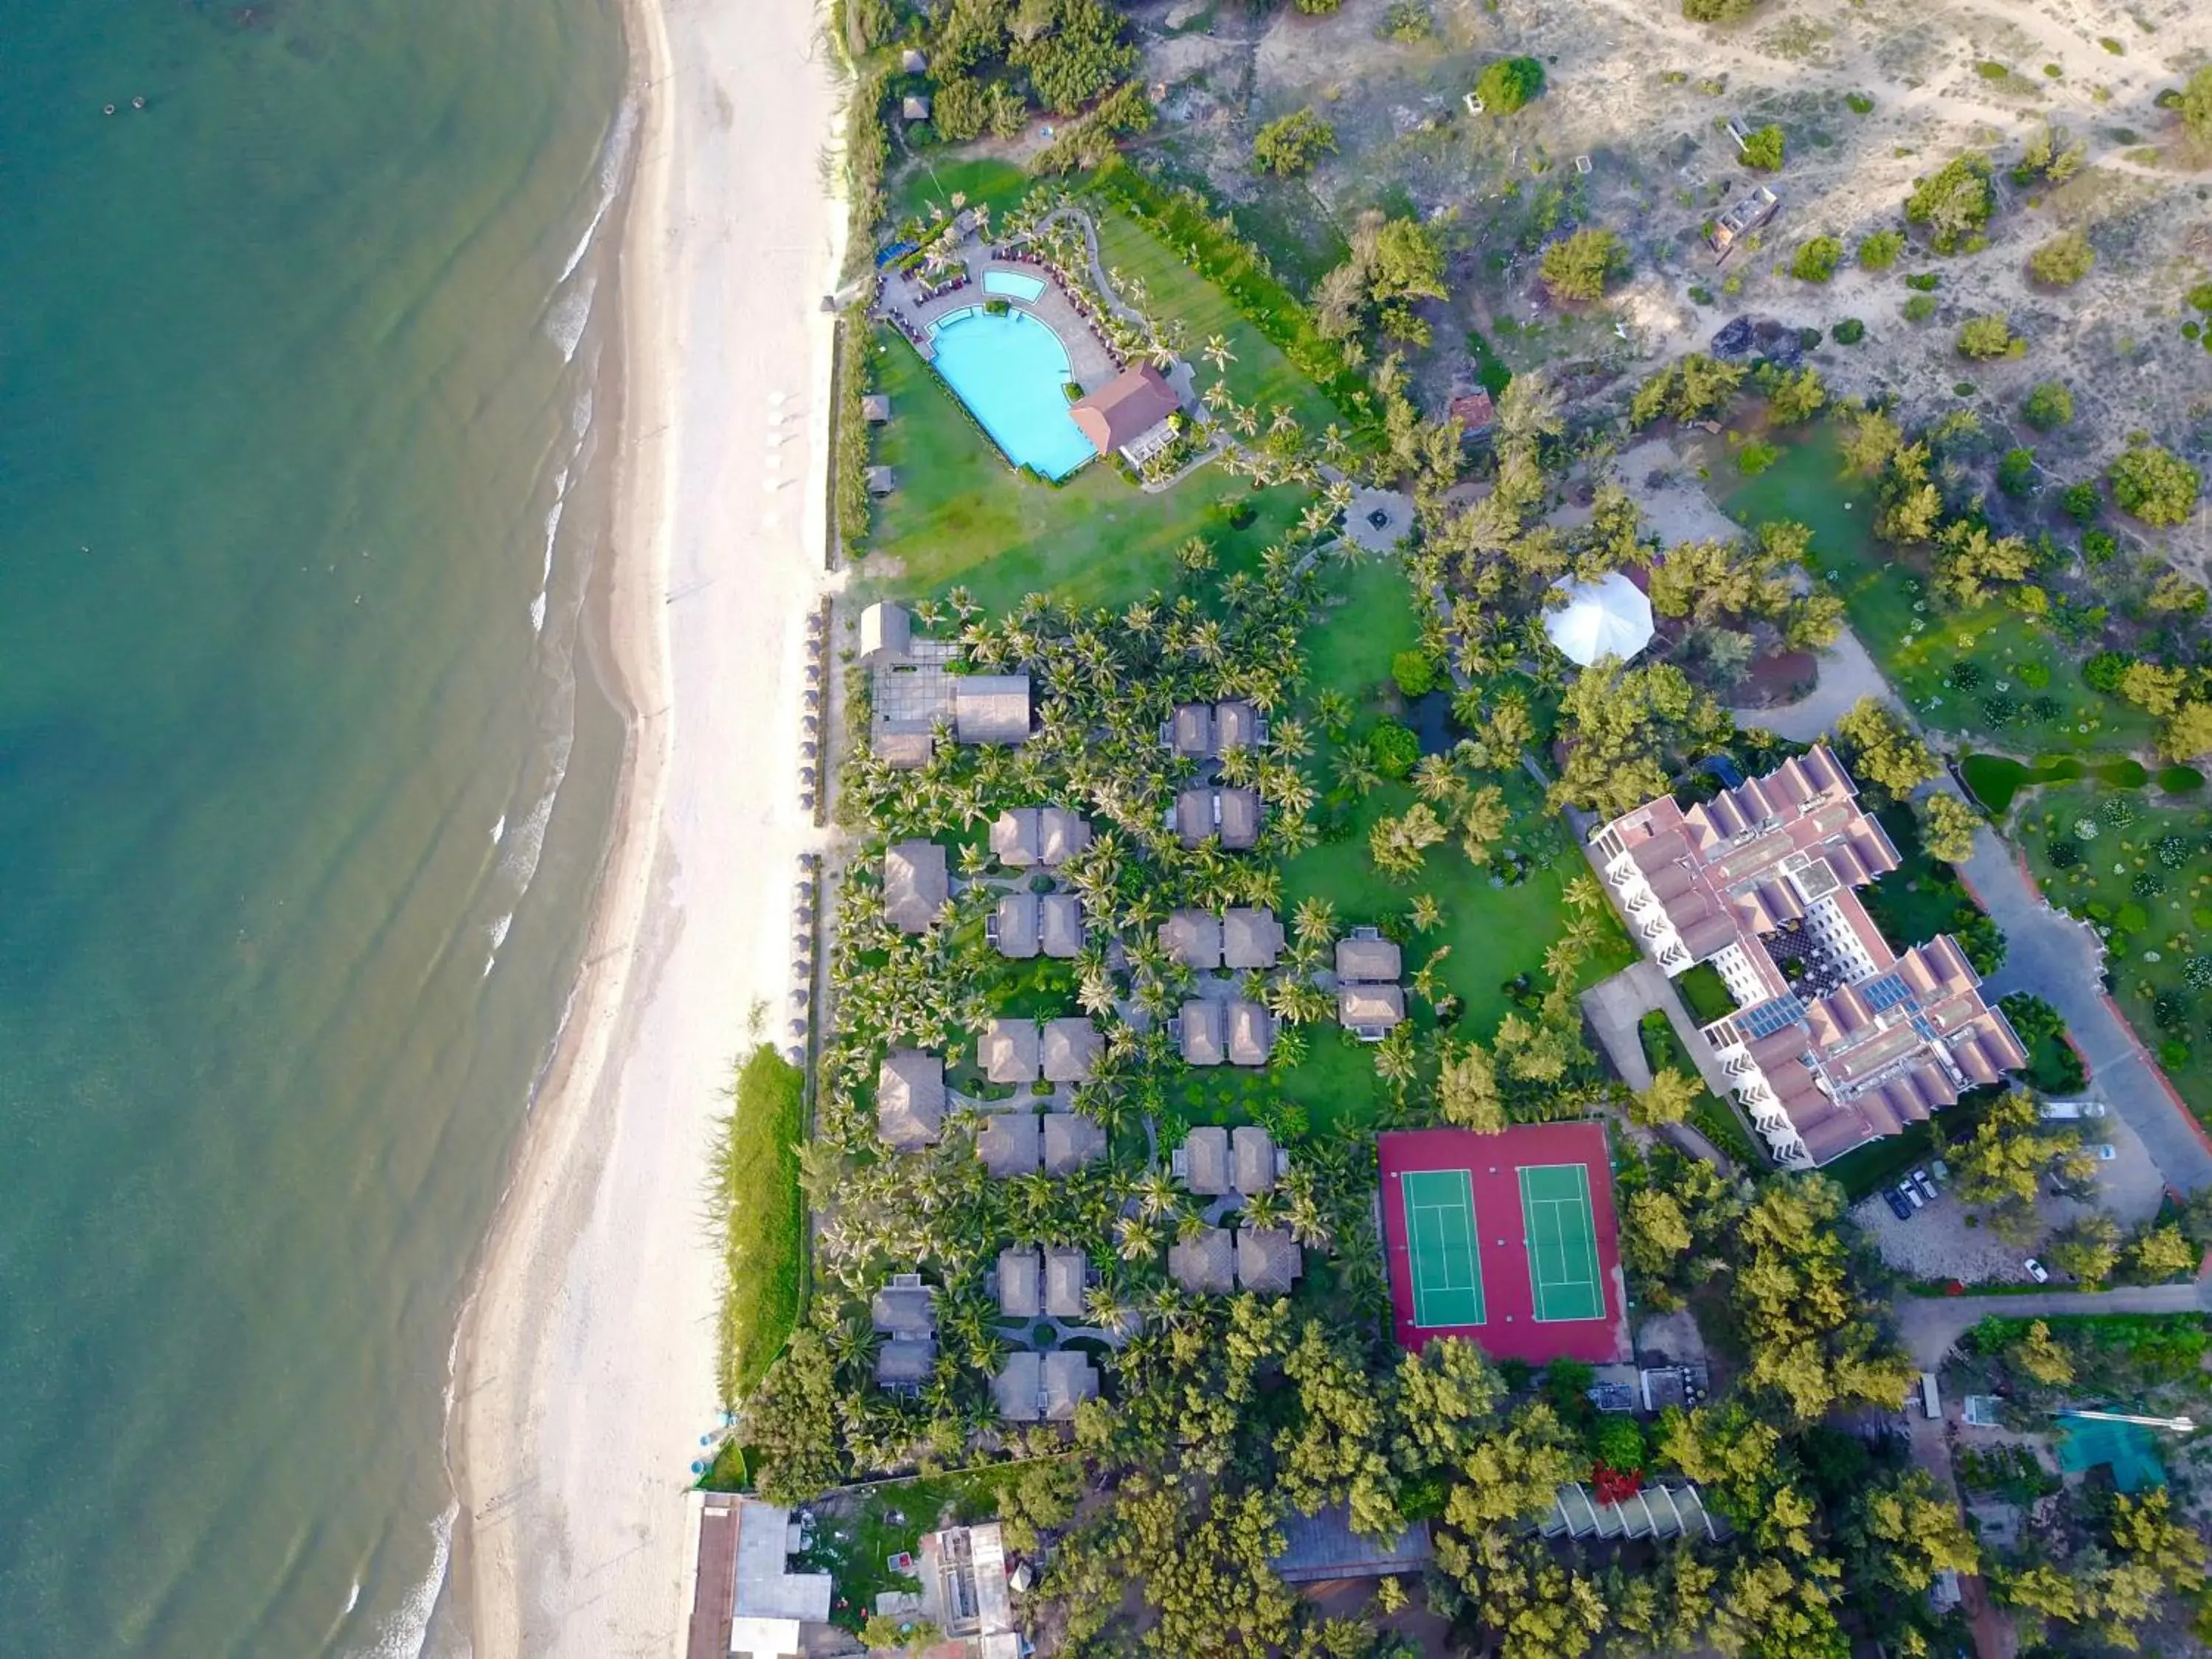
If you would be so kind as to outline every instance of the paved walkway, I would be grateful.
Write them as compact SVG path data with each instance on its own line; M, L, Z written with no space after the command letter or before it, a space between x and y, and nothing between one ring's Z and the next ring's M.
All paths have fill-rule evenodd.
M1726 1107L1729 1081L1684 1004L1674 982L1648 958L1640 960L1583 993L1581 1000L1587 1021L1617 1072L1631 1089L1640 1092L1651 1085L1652 1074L1642 1046L1639 1024L1644 1014L1656 1009L1663 1012L1708 1088ZM1680 1149L1725 1171L1733 1169L1732 1160L1699 1131L1684 1123L1659 1126L1662 1133Z
M1900 706L1884 677L1856 635L1846 628L1832 647L1819 655L1817 688L1808 696L1787 706L1762 709L1730 709L1730 714L1741 726L1766 729L1788 740L1809 743L1831 732L1836 720L1863 698L1871 696L1894 708Z
M2103 1292L2055 1291L1986 1297L1902 1298L1897 1304L1900 1335L1916 1363L1925 1370L1936 1370L1964 1333L1986 1317L2021 1318L2142 1313L2212 1312L2212 1289L2202 1279L2172 1285L2124 1287Z
M1992 1003L2017 990L2039 995L2059 1011L2091 1076L2093 1088L2135 1132L2169 1186L2185 1194L2212 1183L2212 1148L2106 994L2101 982L2102 944L2092 928L2050 906L2023 870L2016 854L1985 827L1976 832L1973 856L1960 872L2008 940L2007 962L1984 985L1984 994Z

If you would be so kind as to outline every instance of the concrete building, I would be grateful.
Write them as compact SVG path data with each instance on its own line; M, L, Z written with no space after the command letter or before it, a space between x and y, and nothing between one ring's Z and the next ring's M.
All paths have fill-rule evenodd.
M1948 935L1897 953L1882 936L1855 890L1898 866L1899 856L1881 826L1863 811L1841 763L1824 746L1686 810L1667 796L1606 823L1591 836L1593 858L1638 945L1671 976L1708 961L1721 975L1739 1008L1704 1028L1736 1096L1784 1167L1813 1168L1929 1115L2026 1063L2027 1053L2002 1013L1983 1000L1978 975Z
M734 1495L694 1492L690 1500L696 1522L690 1567L691 1590L684 1650L686 1659L782 1659L805 1652L810 1626L819 1637L830 1619L833 1586L829 1574L790 1572L788 1558L799 1548L799 1531L785 1508Z
M1123 371L1114 381L1074 403L1070 410L1076 424L1102 457L1118 451L1133 465L1139 466L1166 447L1174 434L1170 419L1181 407L1176 393L1157 367L1144 362Z
M921 1588L920 1617L944 1634L948 1642L928 1650L930 1659L947 1659L954 1652L962 1659L1018 1659L1024 1649L1012 1613L1010 1577L1000 1524L995 1522L969 1527L957 1527L925 1534L916 1546Z

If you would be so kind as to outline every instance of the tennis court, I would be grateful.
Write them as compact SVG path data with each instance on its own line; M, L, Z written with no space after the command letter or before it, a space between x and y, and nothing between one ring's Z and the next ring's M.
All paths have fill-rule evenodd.
M1533 1318L1540 1322L1596 1319L1605 1316L1605 1302L1587 1169L1580 1164L1522 1167L1518 1172L1534 1303Z
M1443 1170L1406 1172L1401 1178L1415 1325L1426 1328L1473 1326L1484 1322L1484 1301L1476 1249L1471 1176L1467 1170Z

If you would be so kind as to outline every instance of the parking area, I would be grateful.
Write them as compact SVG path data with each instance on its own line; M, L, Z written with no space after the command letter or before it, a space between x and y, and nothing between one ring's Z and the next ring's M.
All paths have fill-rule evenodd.
M1919 1279L1973 1282L2027 1280L2022 1261L2035 1253L2041 1238L2016 1248L1994 1237L1985 1227L1973 1225L1954 1194L1945 1188L1937 1198L1903 1219L1894 1213L1882 1194L1875 1194L1854 1206L1851 1214L1888 1264ZM2086 1143L2111 1145L2113 1157L2098 1164L2096 1201L2087 1204L2046 1194L2038 1206L2046 1236L2093 1207L2107 1212L2125 1230L2156 1214L2164 1192L2161 1177L2134 1131L2115 1113L2076 1123Z

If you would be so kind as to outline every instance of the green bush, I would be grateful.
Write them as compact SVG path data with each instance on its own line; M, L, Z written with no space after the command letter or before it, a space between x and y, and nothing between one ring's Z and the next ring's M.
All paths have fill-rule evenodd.
M1747 443L1738 451L1737 459L1738 468L1745 477L1753 477L1765 471L1780 459L1784 452L1778 445L1754 441Z
M2056 288L2070 288L2087 276L2095 264L2095 253L2085 235L2076 229L2062 233L2038 247L2028 258L2028 270L2038 281Z
M2085 526L2094 523L2102 512L2102 497L2094 482L2083 482L2068 487L2060 494L2061 508L2078 524Z
M1399 780L1408 775L1419 758L1419 738L1412 730L1401 723L1388 720L1379 723L1369 740L1376 769L1386 779Z
M1779 170L1784 163L1785 154L1785 135L1778 125L1770 124L1747 135L1742 143L1741 157L1745 165L1755 170L1771 172Z
M1439 678L1435 662L1427 653L1418 649L1409 649L1394 653L1391 661L1392 677L1401 695L1410 699L1421 697L1437 688Z
M799 1308L805 1229L796 1149L805 1135L805 1074L763 1043L744 1060L736 1077L732 1114L718 1124L708 1188L708 1219L724 1259L724 1290L718 1320L718 1376L724 1400L732 1404L744 1397L764 1373L793 1328Z
M1253 143L1255 165L1277 177L1293 176L1309 172L1321 155L1335 152L1337 139L1332 125L1318 117L1311 108L1303 108L1261 126L1255 134Z
M1960 355L1978 362L2024 354L2026 344L2011 332L2007 317L1999 312L1971 318L1960 325L1956 339L1956 348Z
M1991 166L1986 157L1971 151L1953 160L1935 175L1917 182L1905 204L1905 216L1909 223L1927 226L1936 251L1948 254L1971 240L1986 226L1995 206Z
M2134 440L2112 465L2109 475L2116 504L2146 524L2163 527L2185 522L2195 505L2202 480L2197 470L2163 448L2140 438Z
M1425 40L1434 34L1436 27L1434 15L1425 0L1392 0L1376 32L1381 38L1411 43Z
M1735 21L1751 14L1759 0L1683 0L1682 13L1686 19L1697 21Z
M2069 422L2073 419L2074 405L2069 389L2061 381L2041 382L2031 391L2022 405L2023 418L2030 427L2039 432L2046 432Z
M1589 227L1547 246L1540 261L1540 274L1554 298L1576 301L1593 301L1601 298L1607 283L1627 269L1628 259L1626 248L1613 231Z
M1495 60L1486 66L1477 79L1475 90L1487 114L1504 115L1516 112L1544 91L1546 79L1544 67L1537 58L1526 56Z
M1855 318L1846 318L1833 325L1830 331L1831 337L1838 344L1856 345L1864 338L1865 326L1863 321Z
M1917 292L1932 293L1939 288L1942 281L1941 273L1930 271L1907 275L1905 279L1906 287Z
M1918 323L1931 318L1938 308L1938 302L1932 295L1920 294L1909 298L1903 308L1902 315L1909 322Z
M1821 235L1810 240L1800 247L1790 267L1792 276L1807 282L1824 283L1831 280L1844 252L1843 243L1832 236Z
M2034 489L2035 467L2033 452L2025 447L2014 447L2007 451L2001 459L1996 477L1999 489L2007 495L2023 500Z
M1856 252L1856 261L1863 269L1876 273L1891 269L1905 249L1905 239L1901 233L1893 230L1883 230L1872 233L1861 239Z

